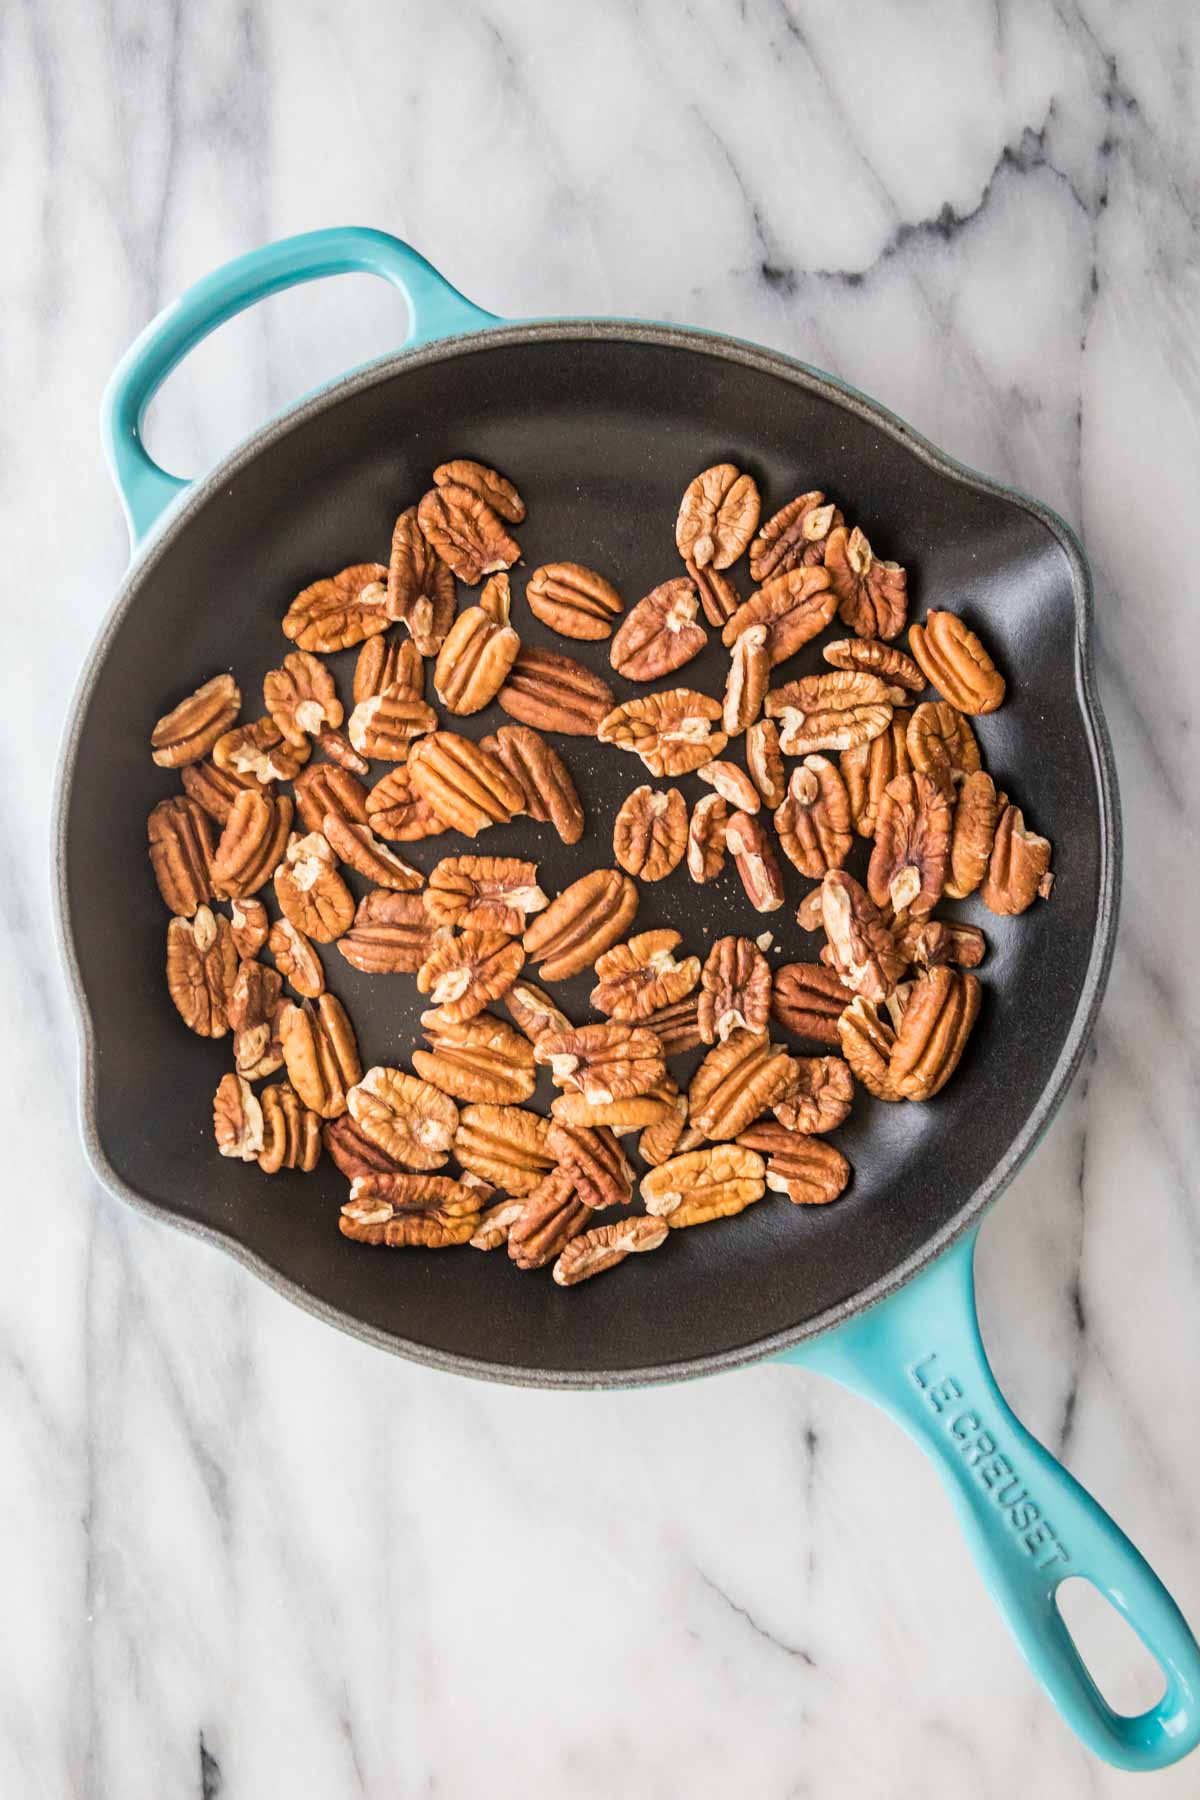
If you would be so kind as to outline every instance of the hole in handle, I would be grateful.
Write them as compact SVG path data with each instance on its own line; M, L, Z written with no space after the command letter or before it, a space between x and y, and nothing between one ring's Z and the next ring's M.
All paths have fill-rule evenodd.
M1091 1580L1083 1576L1068 1576L1055 1590L1054 1601L1071 1637L1092 1678L1108 1705L1117 1713L1127 1716L1138 1716L1155 1706L1164 1694L1167 1682L1162 1669L1130 1624Z

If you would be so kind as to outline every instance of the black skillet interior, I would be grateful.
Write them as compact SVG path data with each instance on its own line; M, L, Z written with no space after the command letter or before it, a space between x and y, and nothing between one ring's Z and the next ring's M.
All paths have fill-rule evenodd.
M627 1381L702 1371L835 1316L924 1252L989 1197L1060 1085L1077 1015L1095 981L1093 941L1111 880L1097 743L1080 694L1081 574L1050 525L1014 498L978 487L905 443L902 430L781 360L702 338L608 328L530 332L397 360L272 428L224 467L133 572L80 718L66 812L68 921L94 1032L94 1105L87 1121L93 1155L109 1183L191 1228L220 1234L306 1305L410 1355L518 1380ZM772 1195L740 1218L673 1235L662 1251L572 1292L515 1270L501 1252L391 1253L346 1243L336 1229L346 1183L326 1158L313 1176L276 1176L217 1158L211 1136L211 1095L231 1052L187 1033L168 1002L162 971L165 917L145 859L145 814L178 780L151 765L145 744L155 718L205 677L232 666L254 717L263 673L287 650L278 622L293 593L322 573L387 554L393 517L423 493L435 463L464 454L501 467L528 502L513 618L527 642L555 641L524 605L523 580L540 561L569 557L604 571L631 602L680 569L672 532L680 491L698 469L727 458L755 474L768 512L806 488L825 488L883 553L908 566L914 613L949 605L979 627L1010 683L1005 707L977 725L986 765L1055 844L1055 894L1017 921L997 920L972 901L956 909L988 934L983 1013L958 1076L933 1104L889 1107L861 1095L838 1141L855 1168L851 1190L833 1207L805 1210ZM475 848L537 857L550 891L611 858L611 822L623 796L646 777L637 760L583 739L558 738L589 812L585 841L571 848L524 819ZM637 927L677 926L691 949L724 932L774 932L771 963L813 958L818 946L793 921L806 884L789 867L787 910L755 915L731 867L712 887L695 888L684 871L642 891ZM405 1063L423 1005L411 977L363 977L328 946L325 969L357 1026L364 1063ZM674 679L719 694L727 659L714 633L708 652ZM465 842L454 837L402 847L424 869ZM559 991L572 1016L586 1017L587 977ZM606 645L563 645L609 677ZM454 727L479 736L504 721L494 707ZM824 666L813 644L775 679ZM348 698L353 652L335 661L342 698ZM690 800L705 790L692 775L678 782ZM732 572L744 594L751 586L744 561Z

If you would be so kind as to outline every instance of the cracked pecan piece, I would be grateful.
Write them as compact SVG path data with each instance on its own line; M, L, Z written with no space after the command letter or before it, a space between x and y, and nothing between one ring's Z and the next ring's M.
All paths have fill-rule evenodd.
M281 666L268 672L263 681L264 705L277 730L286 742L298 748L307 748L309 738L315 739L325 726L337 730L345 716L332 676L321 661L309 652L300 650L287 654Z
M453 936L446 932L439 933L417 973L417 990L430 996L437 1010L432 1022L453 1024L465 1021L482 1011L489 1001L502 997L522 969L526 955L520 942L499 931L467 930ZM422 1023L431 1023L430 1014L424 1014Z
M923 703L914 710L907 725L906 744L912 768L931 776L950 792L966 777L981 769L981 758L977 742L965 716L946 701Z
M673 1086L675 1090L671 1097L671 1110L658 1120L643 1129L638 1139L638 1151L643 1161L653 1168L661 1165L679 1150L687 1121L687 1098L680 1093L669 1076L666 1085L668 1093Z
M791 772L786 799L774 814L774 825L782 847L789 860L804 876L819 880L831 869L843 866L853 843L849 795L838 767L821 755L809 755Z
M366 1136L347 1113L335 1120L326 1121L322 1130L323 1145L341 1173L351 1181L361 1176L371 1174L402 1173L403 1167Z
M397 856L376 838L368 825L347 821L338 813L329 813L324 820L324 836L338 859L377 886L398 891L416 891L423 886L423 878L420 872Z
M439 933L425 909L423 894L376 889L364 896L357 908L353 924L337 941L337 949L353 967L370 974L397 973L416 973L430 954Z
M414 790L410 768L405 763L394 768L368 791L366 801L367 821L378 835L397 842L410 842L443 834L448 828L447 823L438 816L425 798Z
M606 1022L543 1032L532 1047L536 1063L549 1067L556 1085L565 1092L579 1092L589 1103L606 1105L616 1100L635 1098L652 1090L666 1075L662 1046L653 1032L630 1022L611 1019Z
M276 970L253 958L241 961L232 985L227 994L225 1010L229 1026L237 1033L271 1022L280 1003L282 992L282 975Z
M481 1213L477 1230L469 1240L471 1247L484 1251L492 1251L506 1246L511 1229L525 1210L525 1201L520 1198L514 1199L506 1197L485 1208Z
M385 632L391 620L386 606L387 570L378 563L353 564L331 577L321 579L302 590L292 602L282 622L283 633L302 650L329 655L358 644L370 636Z
M502 1105L519 1104L532 1096L537 1082L532 1047L523 1034L486 1010L468 1021L453 1023L434 1022L424 1027L430 1050L415 1048L411 1055L419 1077L459 1101Z
M510 1195L525 1196L532 1193L555 1162L545 1145L550 1122L541 1115L519 1107L472 1103L461 1110L453 1150L462 1167Z
M784 904L784 892L781 872L765 826L760 818L736 811L728 817L725 836L727 850L734 859L746 896L757 912L773 912Z
M923 624L913 624L909 630L909 643L914 657L930 683L959 712L974 715L986 715L997 709L1004 699L1006 684L978 636L956 615L948 611L930 610Z
M241 692L231 674L222 673L213 677L156 722L150 737L152 759L159 767L180 768L200 762L234 723L241 708Z
M839 759L839 766L849 797L852 822L858 836L874 838L880 803L887 785L897 777L911 772L912 764L907 745L907 730L912 714L902 710L894 713L888 727L876 738L843 751Z
M245 789L235 799L215 852L212 868L212 890L218 898L244 899L255 893L271 877L284 854L293 817L292 801L289 796L270 797L259 790Z
M239 792L248 789L257 789L259 785L253 776L243 776L219 769L209 759L182 767L179 772L186 796L200 806L210 819L222 827L226 824L234 801Z
M347 1110L347 1093L362 1077L354 1029L338 998L325 991L315 1002L305 999L300 1005L284 1004L277 1023L289 1081L305 1105L327 1119L338 1117Z
M890 641L900 634L907 617L907 578L905 569L894 562L877 559L865 534L857 527L851 531L840 525L831 531L825 545L824 563L837 599L840 619L861 639Z
M688 821L686 802L678 789L658 790L644 784L632 791L623 801L614 821L613 836L614 859L627 873L648 882L656 882L671 874L683 858L687 843Z
M595 737L599 724L613 708L614 696L608 684L577 660L562 653L537 646L524 645L496 699L503 710L520 723L535 729L569 735Z
M462 1182L444 1175L401 1173L366 1174L353 1179L349 1201L340 1209L339 1228L347 1238L375 1246L397 1247L448 1248L467 1242L478 1228L480 1215L474 1191Z
M642 1177L640 1189L649 1216L665 1217L670 1228L683 1228L734 1215L761 1199L765 1191L765 1165L761 1154L733 1143L720 1143L677 1155Z
M355 916L355 899L338 871L337 860L329 843L321 832L312 832L302 835L293 833L289 838L284 858L275 871L274 884L276 898L285 916L309 938L319 943L332 943L348 929Z
M551 1123L546 1139L546 1148L555 1160L555 1164L570 1175L575 1196L591 1210L630 1203L633 1189L633 1170L615 1134L607 1128L572 1125L555 1118Z
M235 1073L227 1073L221 1079L214 1095L213 1112L214 1136L220 1156L248 1162L256 1161L263 1145L263 1118L260 1104L245 1078Z
M748 770L761 798L763 805L774 811L783 803L786 793L784 765L780 748L778 728L772 719L761 719L747 727L745 751Z
M774 667L794 655L829 625L836 610L836 599L824 568L800 566L770 580L738 608L722 629L722 642L731 650L745 631L760 626L766 627L765 645L770 665Z
M489 825L509 822L522 808L523 792L500 761L479 744L449 731L436 730L413 747L408 764L414 789L446 824L472 838Z
M310 755L311 745L306 737L299 747L286 742L272 719L264 718L236 727L219 737L211 750L216 768L237 777L253 777L260 785L268 786L275 781L293 779Z
M1038 898L1049 898L1054 878L1050 871L1052 848L1050 840L1026 829L1022 809L1009 803L1003 809L996 828L987 870L979 890L980 897L992 913L1003 916L1019 915Z
M551 1112L555 1120L574 1125L611 1129L617 1136L640 1130L659 1121L674 1109L677 1092L674 1082L665 1076L656 1087L645 1094L607 1101L592 1101L580 1092L561 1093L552 1101Z
M424 905L436 925L499 932L515 937L524 931L530 915L545 909L548 899L537 883L537 863L520 859L483 856L459 856L442 859L431 872Z
M669 1007L692 991L700 977L700 959L692 955L680 961L675 954L682 940L678 931L663 929L640 933L615 946L596 959L595 972L599 981L590 994L591 1006L615 1020L643 1022L664 1007Z
M327 816L334 813L349 823L364 824L368 823L367 792L355 775L340 767L329 764L310 764L296 776L293 785L297 814L307 831L323 831Z
M898 949L907 962L924 969L946 962L958 967L975 968L982 962L986 949L984 934L976 927L958 922L927 919L911 919L896 927L894 934Z
M642 1022L655 1031L663 1046L665 1057L687 1054L702 1044L698 1021L698 994L694 994L660 1007L645 1016ZM698 957L687 960L698 962Z
M818 886L806 895L798 907L795 915L797 923L804 932L814 933L823 931L822 887Z
M596 729L599 740L638 755L650 773L659 778L681 776L720 755L728 740L719 724L722 714L721 703L707 695L685 688L677 688L634 698L611 710Z
M662 583L635 604L615 635L610 652L611 666L626 679L645 682L661 678L686 665L705 648L709 637L697 620L699 598L692 582L685 576Z
M585 823L584 810L571 774L558 752L530 727L505 725L484 741L482 745L499 759L524 795L524 810L535 822L552 824L562 842L573 845L582 837Z
M322 1146L322 1127L318 1115L304 1105L289 1084L281 1083L266 1088L262 1093L263 1145L257 1159L260 1169L269 1176L284 1169L311 1172L319 1162Z
M422 498L417 509L417 522L424 537L444 563L468 586L478 585L485 575L510 568L519 558L521 550L487 500L469 487L451 483L431 489Z
M592 1212L575 1194L571 1178L566 1171L555 1169L529 1195L520 1217L510 1229L507 1242L509 1257L520 1270L534 1270L554 1262L572 1240L587 1229Z
M906 912L921 918L931 913L943 890L949 852L952 813L951 802L944 788L930 776L915 772L895 778L884 791L877 822L875 841L868 869L867 884L871 898L879 908L890 904L894 913Z
M511 524L521 524L526 516L526 506L515 486L496 470L471 459L453 459L433 469L433 481L437 487L464 487L476 494L503 520Z
M732 648L722 708L722 723L727 736L731 738L752 729L757 721L769 686L771 658L767 645L767 626L753 623L740 633Z
M801 494L775 513L760 529L750 548L751 577L760 584L800 567L823 563L826 542L831 531L845 523L841 512L820 490Z
M285 1002L280 1001L270 1019L233 1031L233 1049L236 1072L250 1081L262 1080L284 1067L282 1043L279 1033L279 1021Z
M722 796L732 808L751 814L757 813L760 807L760 798L757 790L749 776L733 762L719 759L703 765L695 771L699 779Z
M367 698L356 705L350 717L347 729L351 744L362 756L374 760L405 761L415 740L437 729L437 713L426 702L399 688L392 688Z
M736 562L756 532L760 513L760 494L753 478L728 462L708 468L692 480L683 496L676 524L676 542L681 557L702 569L711 565L721 571Z
M963 899L975 892L986 874L997 827L1003 806L992 777L981 769L966 776L959 787L954 812L950 843L948 871L944 891L948 898Z
M421 656L435 656L442 645L455 613L456 598L453 572L427 539L418 522L418 508L411 507L401 512L394 525L386 581L386 616L405 625Z
M687 573L699 597L702 610L709 625L719 629L737 609L741 602L737 588L729 576L719 571L710 564L702 568L690 559L684 559Z
M617 1266L632 1254L645 1253L659 1248L668 1235L668 1227L665 1221L647 1216L638 1216L591 1228L569 1241L560 1253L552 1268L552 1277L559 1286L570 1287Z
M352 688L352 698L356 706L364 700L391 690L417 700L424 698L424 661L420 650L412 637L401 640L388 635L373 637L364 642L356 660Z
M369 763L351 745L347 737L341 732L326 727L315 738L315 748L321 751L340 768L357 776L366 776L369 772Z
M723 869L726 855L729 810L726 801L719 793L714 792L701 797L694 806L689 824L686 851L687 870L692 880L698 884L703 884L718 877Z
M292 987L304 998L316 999L325 989L324 971L319 955L309 938L286 917L271 924L267 940L267 945L279 970Z
M770 1042L765 1034L737 1028L721 1043L709 1050L693 1076L688 1091L689 1123L715 1142L735 1138L756 1119L788 1095L796 1079L794 1060L781 1045Z
M979 1010L981 986L977 978L941 964L922 975L911 989L890 1057L890 1076L898 1093L908 1100L925 1101L937 1094L957 1067Z
M764 956L749 939L731 935L718 939L713 945L703 966L697 1013L697 1021L702 1041L707 1045L723 1042L737 1029L759 1034L766 1031L771 1005L772 975Z
M738 1139L739 1144L767 1157L765 1179L768 1190L784 1194L795 1204L827 1204L838 1198L848 1185L851 1171L846 1158L835 1148L777 1124L763 1124L753 1128Z
M857 671L838 671L799 678L767 693L765 704L766 714L777 721L782 752L790 756L830 750L845 751L881 735L891 721L895 700L904 698L902 689L889 687L875 676Z
M268 941L269 921L265 906L258 899L234 900L230 908L232 934L238 957L245 960L257 957Z
M791 1094L773 1108L776 1120L790 1131L808 1135L819 1135L835 1129L844 1122L851 1109L854 1089L851 1072L846 1062L838 1056L796 1058L796 1084Z
M570 1021L541 988L528 980L518 979L504 995L504 1005L515 1023L530 1043L534 1043L544 1030L570 1030Z
M459 1124L459 1110L450 1096L429 1082L394 1068L374 1065L347 1092L346 1101L350 1115L362 1133L391 1159L409 1169L421 1171L436 1170L445 1164Z
M149 858L162 899L172 914L188 917L212 898L212 870L214 843L211 823L203 808L186 796L173 796L158 803L149 814L147 824Z
M891 1057L895 1042L895 1032L889 1020L882 1016L874 1003L858 994L840 1016L838 1027L843 1056L857 1079L877 1098L890 1103L899 1102L903 1097L896 1086L891 1071Z
M834 1046L839 1042L838 1020L849 999L847 990L835 972L815 963L791 963L774 970L770 1016L786 1030L802 1037Z
M614 869L596 869L564 889L544 912L532 921L522 940L527 958L539 964L542 978L552 982L564 979L585 969L622 937L637 912L638 898L636 886L626 874Z
M583 641L599 641L610 637L614 622L624 611L624 603L616 588L600 574L576 562L560 561L538 566L530 576L525 589L525 598L534 616L564 637Z
M450 712L460 715L471 715L489 705L504 684L521 648L520 637L508 621L507 604L498 605L499 617L491 615L481 604L461 611L449 630L437 658L434 673L434 688L439 699Z
M166 944L166 977L169 994L184 1024L197 1035L216 1039L224 1036L228 1028L227 1006L238 974L239 965L229 920L200 904L192 918L173 916L168 926Z
M833 966L847 988L873 1001L884 1001L900 979L904 965L890 929L867 892L843 869L825 875L821 888L822 918Z
M890 686L899 687L914 695L919 693L926 687L926 678L918 664L894 645L871 639L848 638L824 645L822 652L825 661L837 670L866 672L876 676Z

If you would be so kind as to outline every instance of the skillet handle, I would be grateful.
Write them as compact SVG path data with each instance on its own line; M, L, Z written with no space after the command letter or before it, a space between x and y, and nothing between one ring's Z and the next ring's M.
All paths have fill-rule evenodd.
M1200 1743L1200 1650L1182 1614L1152 1569L1111 1518L1013 1415L995 1383L981 1342L975 1305L973 1260L976 1232L970 1232L923 1274L871 1310L780 1358L818 1370L882 1406L932 1458L951 1493L968 1543L1022 1652L1069 1725L1096 1755L1123 1769L1145 1771L1167 1767ZM1166 1676L1165 1692L1153 1708L1137 1716L1120 1715L1107 1704L1087 1670L1054 1599L1059 1584L1073 1574L1089 1578L1137 1633Z
M309 281L343 273L360 272L379 275L401 291L410 310L406 348L495 324L495 317L467 300L419 253L400 239L368 228L340 227L285 238L239 257L198 281L158 314L123 357L106 387L101 410L101 434L106 459L124 506L133 547L144 538L163 512L191 484L163 470L149 455L141 439L146 408L166 377L191 349L219 325L269 295Z

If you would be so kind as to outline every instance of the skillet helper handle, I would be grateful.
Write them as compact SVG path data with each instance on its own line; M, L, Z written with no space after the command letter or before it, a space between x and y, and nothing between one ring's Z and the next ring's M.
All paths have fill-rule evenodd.
M190 483L165 471L149 456L142 439L143 417L153 396L174 367L212 330L268 295L317 279L350 272L377 274L402 292L410 313L405 348L488 327L496 318L467 300L425 258L404 241L370 228L338 227L279 240L233 260L194 284L158 314L126 353L110 379L101 406L101 430L105 456L127 516L132 545L136 546Z
M1093 1753L1124 1770L1161 1769L1181 1759L1200 1742L1200 1649L1182 1614L1150 1566L1103 1509L1013 1415L995 1383L981 1340L975 1305L973 1260L976 1232L971 1232L923 1274L873 1308L783 1358L815 1369L881 1405L931 1457L951 1494L969 1545L1022 1652L1067 1722ZM1056 1589L1069 1576L1083 1576L1093 1583L1135 1631L1164 1673L1166 1687L1157 1705L1134 1717L1110 1708L1088 1672L1055 1601Z

